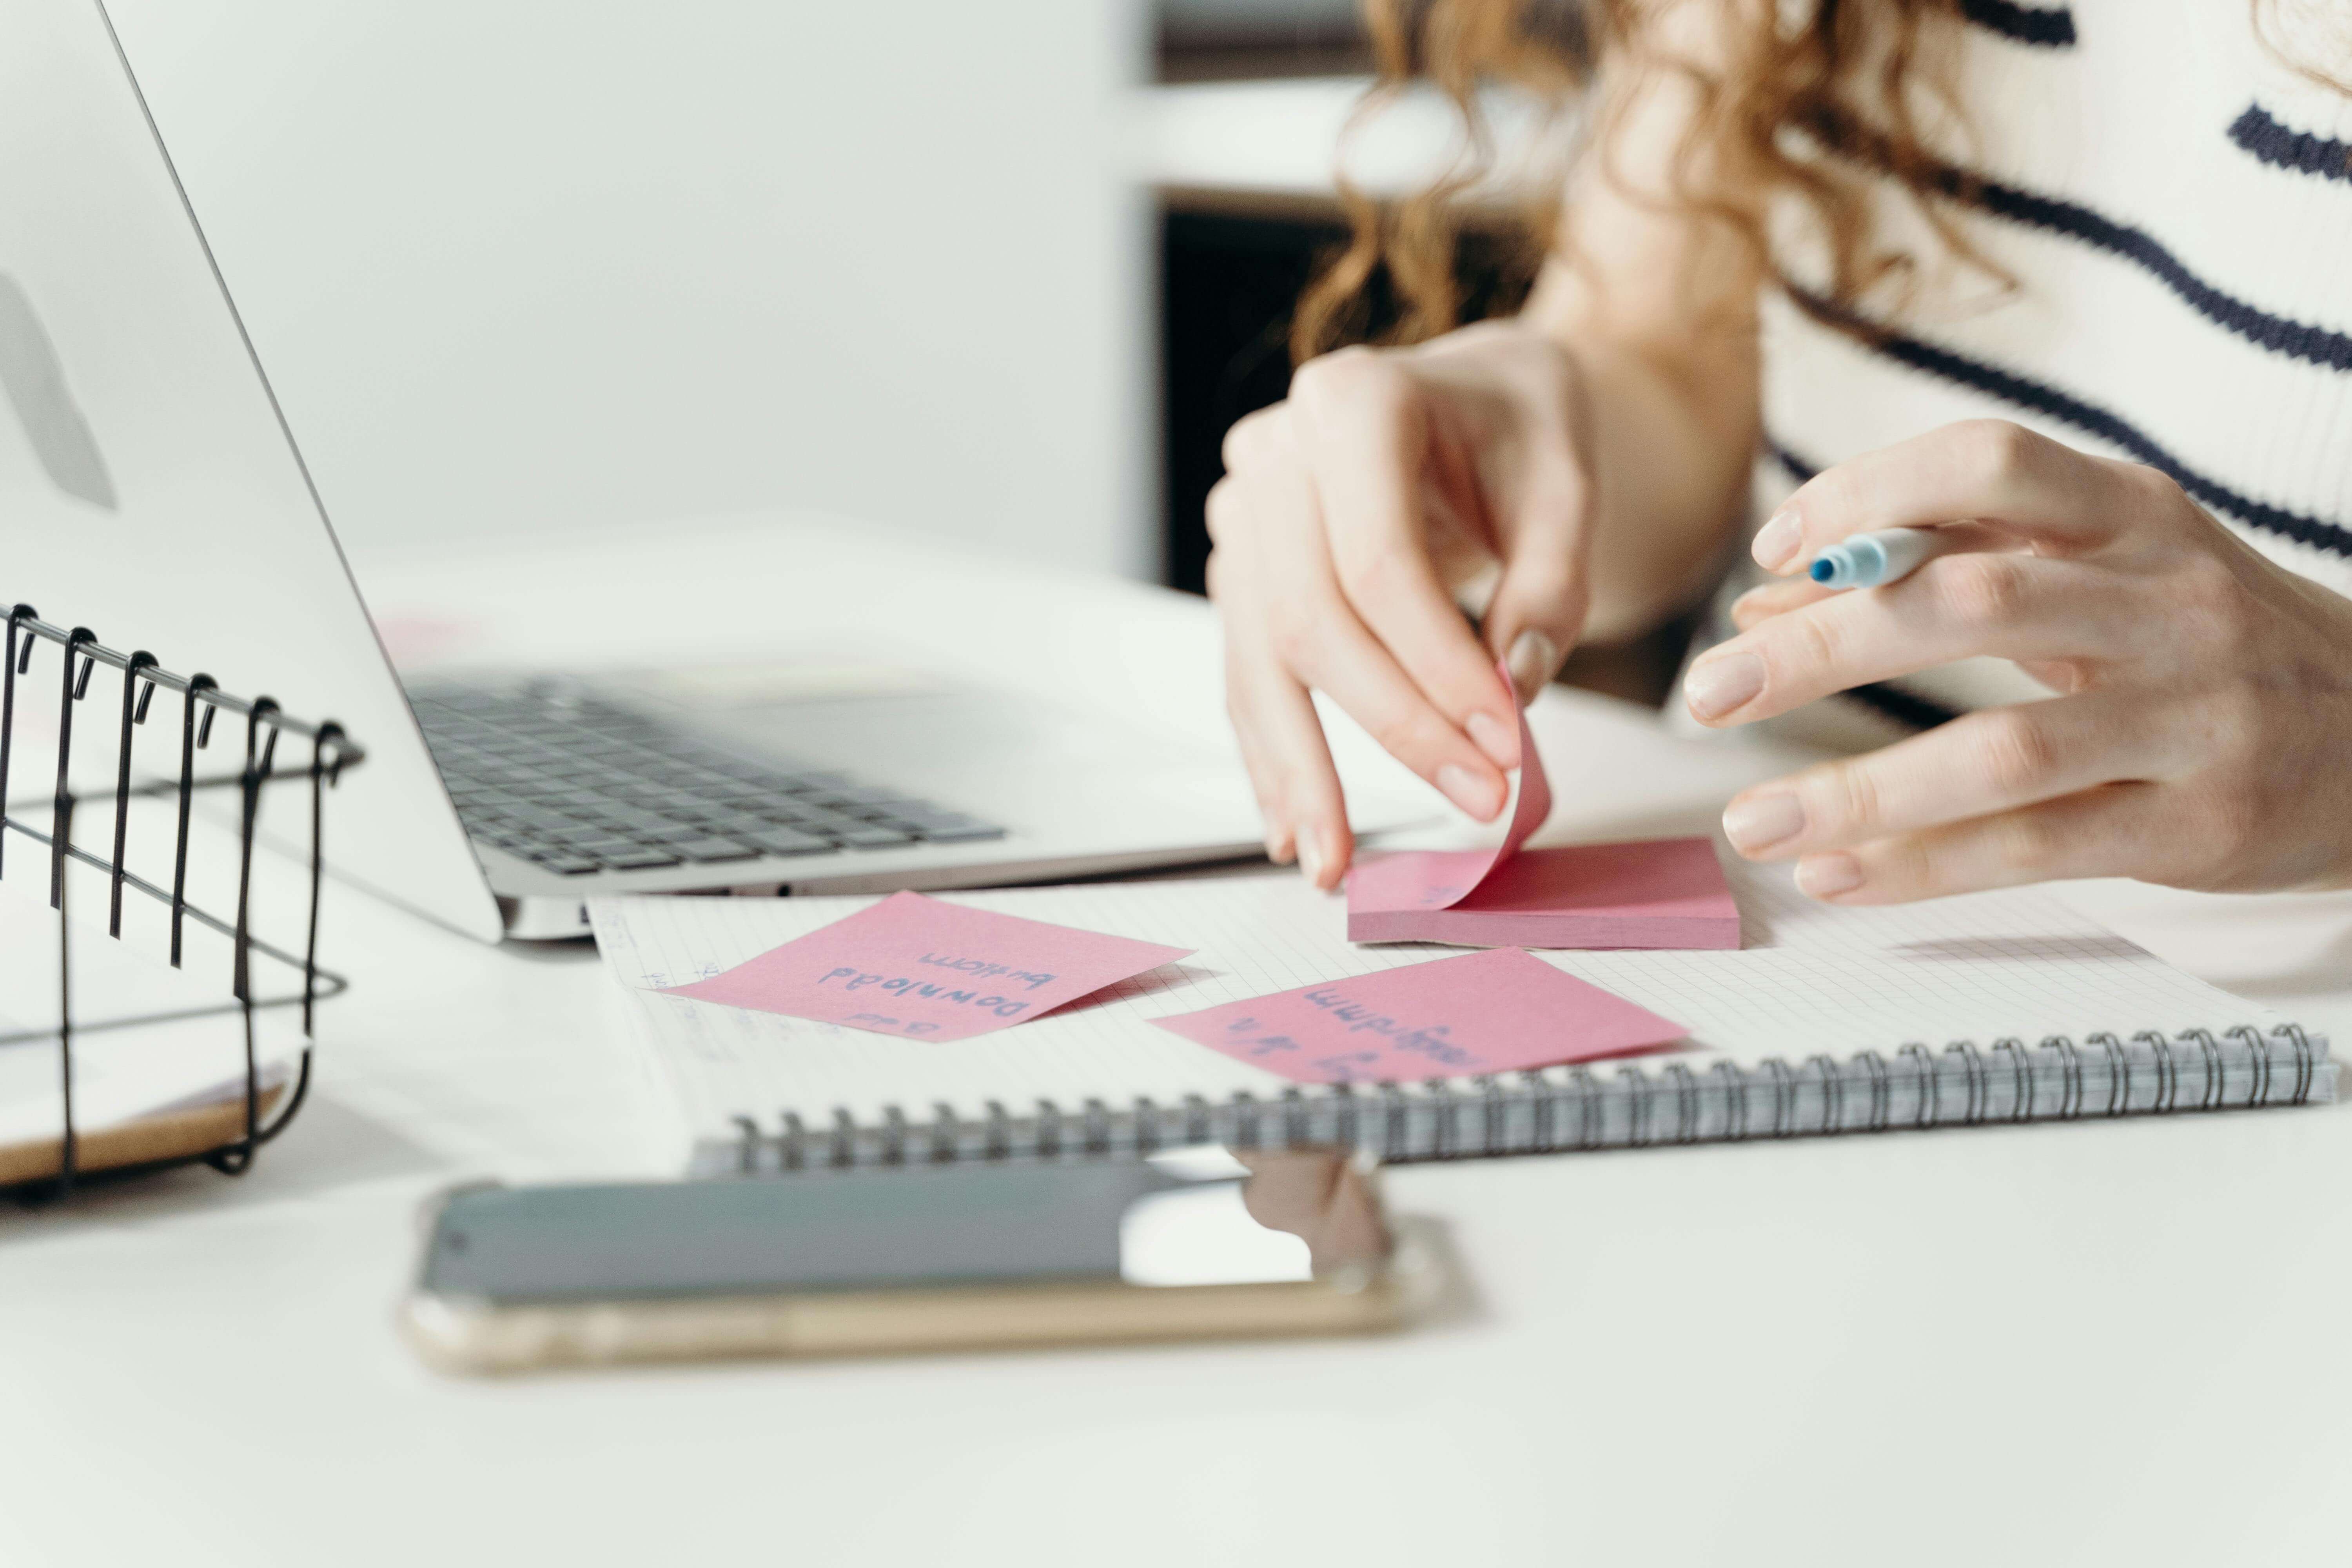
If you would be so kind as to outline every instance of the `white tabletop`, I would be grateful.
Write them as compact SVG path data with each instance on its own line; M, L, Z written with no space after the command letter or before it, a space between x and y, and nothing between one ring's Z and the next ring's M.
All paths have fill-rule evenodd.
M1398 1168L1391 1203L1445 1221L1475 1282L1475 1305L1401 1339L688 1368L467 1384L425 1372L393 1333L420 1199L449 1181L663 1170L646 1071L610 1026L590 952L485 948L345 895L330 952L356 984L323 1020L320 1085L299 1123L241 1182L194 1170L0 1223L0 1563L16 1565L794 1562L825 1564L1780 1562L2337 1563L2352 1478L2352 1382L2335 1321L2352 1288L2352 1119L2328 1109ZM863 616L1003 680L1066 680L1096 698L1152 696L1164 722L1215 738L1214 640L1202 606L1147 590L940 560L892 536L782 519L584 538L527 574L492 557L361 563L397 637L454 653L562 659L792 647ZM2352 1041L2352 898L2217 900L2101 885L2085 901L2175 962ZM1594 696L1552 692L1536 714L1570 833L1688 826L1775 757L1664 736L1646 716ZM628 600L654 613L618 647L598 607Z

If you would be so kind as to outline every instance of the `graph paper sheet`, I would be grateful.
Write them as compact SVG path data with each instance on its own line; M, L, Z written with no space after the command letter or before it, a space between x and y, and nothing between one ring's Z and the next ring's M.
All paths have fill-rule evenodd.
M601 900L590 906L600 947L624 1007L674 1089L688 1138L726 1136L740 1116L766 1122L789 1110L821 1127L840 1110L870 1122L893 1107L916 1119L944 1104L964 1118L1048 1099L1060 1104L1279 1094L1286 1080L1153 1026L1147 1021L1338 977L1434 959L1456 950L1423 945L1356 946L1344 940L1344 906L1286 872L1258 877L1101 884L943 895L981 907L1198 950L1194 957L1014 1029L951 1045L910 1042L653 992L711 974L871 903L871 898L645 898ZM1703 1072L1718 1057L1742 1063L1973 1041L2203 1027L2270 1026L2275 1016L2176 970L2041 890L2000 891L1895 908L1836 910L1796 894L1784 868L1733 865L1748 945L1739 952L1541 952L1539 958L1689 1027L1690 1041L1665 1056Z

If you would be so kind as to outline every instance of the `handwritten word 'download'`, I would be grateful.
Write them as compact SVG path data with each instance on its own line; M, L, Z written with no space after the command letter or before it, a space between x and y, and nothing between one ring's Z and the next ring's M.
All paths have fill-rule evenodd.
M983 995L976 989L958 989L908 976L890 976L845 966L833 969L819 978L820 986L841 981L843 989L853 993L876 985L884 993L909 999L923 999L971 1006L1004 1018L1016 1018L1030 1008L1032 1002L996 994Z
M669 989L673 994L887 1035L951 1042L1030 1024L1076 1001L1189 955L1189 951L900 892L795 938L712 976Z

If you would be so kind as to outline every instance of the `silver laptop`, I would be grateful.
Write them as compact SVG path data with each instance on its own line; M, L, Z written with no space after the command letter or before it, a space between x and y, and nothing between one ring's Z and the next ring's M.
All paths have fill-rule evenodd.
M711 682L676 669L589 680L532 671L438 679L404 691L383 651L99 0L0 0L0 372L15 416L0 418L0 601L90 626L110 646L151 649L169 665L307 717L338 719L370 753L344 784L328 857L341 873L438 921L488 939L580 934L584 897L619 892L879 890L1030 880L1237 857L1257 849L1255 813L1230 763L1139 733L1129 745L1102 744L1117 716L1048 711L926 671L802 701L787 678L762 697L711 703Z

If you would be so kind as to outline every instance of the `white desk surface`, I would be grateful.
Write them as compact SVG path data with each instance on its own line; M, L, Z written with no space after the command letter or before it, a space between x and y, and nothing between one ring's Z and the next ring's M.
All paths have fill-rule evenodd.
M2352 1374L2337 1327L2352 1289L2352 1116L2331 1109L1399 1168L1393 1204L1446 1220L1475 1278L1475 1310L1402 1339L673 1369L479 1384L426 1373L393 1334L420 1198L451 1180L659 1170L641 1069L609 1026L590 952L482 948L346 895L331 940L356 986L323 1020L320 1087L298 1124L241 1182L198 1170L0 1221L0 1563L208 1565L784 1561L827 1564L1640 1563L2179 1563L2341 1562L2352 1478ZM594 535L530 572L475 558L361 563L397 637L460 653L583 659L656 649L742 654L911 616L910 647L954 649L989 675L1150 698L1166 723L1216 734L1215 663L1206 610L1165 595L949 562L895 535L771 521ZM2171 959L2352 1041L2352 898L2217 900L2100 886L2092 905ZM1556 691L1537 710L1570 833L1694 823L1771 757L1665 737L1631 709ZM618 628L596 612L625 602L644 614Z

